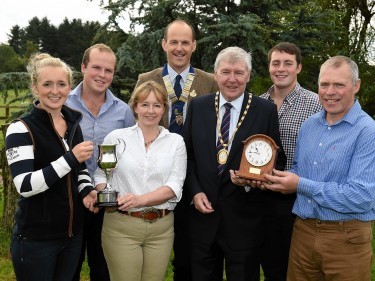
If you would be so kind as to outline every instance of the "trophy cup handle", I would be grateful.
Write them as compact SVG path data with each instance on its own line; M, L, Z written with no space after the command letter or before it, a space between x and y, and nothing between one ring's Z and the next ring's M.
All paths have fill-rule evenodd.
M120 138L119 137L118 142L119 146L122 142L124 146L122 152L120 153L123 153L124 152L126 148L126 144L124 140Z

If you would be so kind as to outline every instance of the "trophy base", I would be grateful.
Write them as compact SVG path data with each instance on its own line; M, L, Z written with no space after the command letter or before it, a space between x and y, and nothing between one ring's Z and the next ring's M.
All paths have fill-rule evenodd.
M100 203L95 203L94 206L99 207L117 207L119 206L117 202L102 202Z

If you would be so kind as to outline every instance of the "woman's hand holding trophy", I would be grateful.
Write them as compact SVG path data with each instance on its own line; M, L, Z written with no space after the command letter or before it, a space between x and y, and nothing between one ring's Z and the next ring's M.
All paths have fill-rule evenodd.
M116 150L117 145L123 143L124 147L122 152L124 152L126 145L123 139L119 139L117 144L104 144L98 145L99 151L98 166L106 173L107 183L104 188L98 191L97 198L97 202L96 206L101 207L114 207L118 206L117 201L118 193L115 189L110 186L108 182L118 161Z

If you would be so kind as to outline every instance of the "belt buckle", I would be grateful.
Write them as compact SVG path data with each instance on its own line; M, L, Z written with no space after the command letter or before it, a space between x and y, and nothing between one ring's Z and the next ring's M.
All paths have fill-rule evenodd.
M158 210L158 209L153 208L150 208L142 210L142 219L146 222L152 223L156 221L160 218L160 214ZM157 218L153 219L154 220L150 219L146 219L145 216L149 213L155 213L157 214Z

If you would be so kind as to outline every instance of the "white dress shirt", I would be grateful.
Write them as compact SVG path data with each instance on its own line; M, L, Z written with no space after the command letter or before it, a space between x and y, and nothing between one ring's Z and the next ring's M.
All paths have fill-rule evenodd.
M244 94L242 94L242 95L233 101L229 102L232 106L231 110L231 114L229 132L229 140L233 140L232 137L234 137L233 134L238 123L241 111L242 105L244 98ZM220 92L219 101L219 119L222 120L223 116L225 112L225 108L224 104L228 103L222 95ZM218 130L216 130L216 142L218 139ZM231 141L228 146L228 151L230 151L231 145Z
M166 209L173 210L180 199L182 195L182 188L186 174L187 158L185 145L183 139L180 135L171 132L159 125L160 133L156 140L152 142L146 151L144 138L138 123L132 127L114 130L105 137L103 144L117 144L116 151L118 162L109 179L110 186L121 194L132 193L138 195L145 194L153 191L162 186L167 186L171 188L176 196L164 203L153 207L160 209ZM94 174L95 185L106 182L105 172L98 168ZM130 209L130 211L138 211L144 208Z

